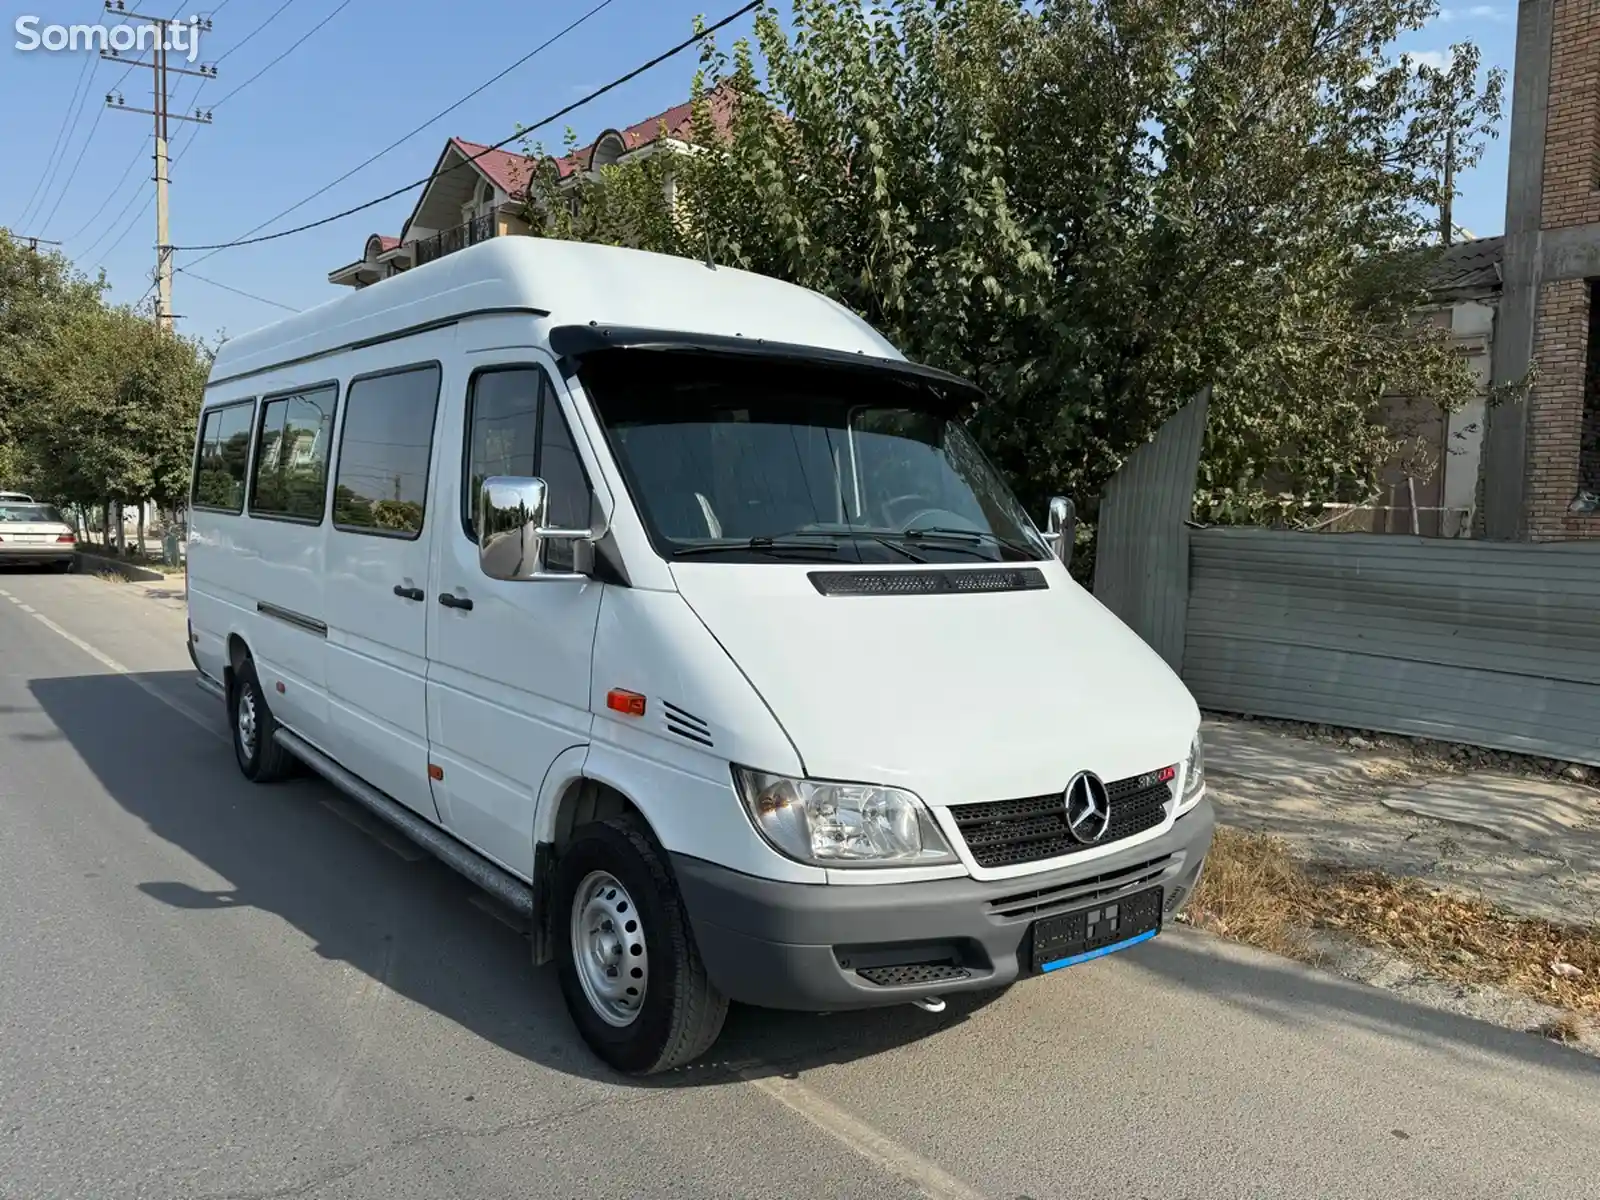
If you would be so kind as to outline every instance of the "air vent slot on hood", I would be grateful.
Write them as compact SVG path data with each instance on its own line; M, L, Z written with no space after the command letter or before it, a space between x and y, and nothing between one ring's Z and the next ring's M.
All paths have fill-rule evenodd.
M709 748L713 743L707 722L670 703L663 701L663 724L668 732Z
M817 571L808 573L808 577L819 593L826 596L879 596L1008 592L1046 589L1049 585L1042 571L1035 567L1008 568L877 571Z

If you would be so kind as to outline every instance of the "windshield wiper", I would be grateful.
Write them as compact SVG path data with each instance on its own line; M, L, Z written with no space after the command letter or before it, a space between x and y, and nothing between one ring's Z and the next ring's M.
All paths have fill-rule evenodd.
M903 530L899 536L914 540L931 540L964 542L975 548L982 543L992 543L1032 560L1037 560L1036 550L1026 544L1002 537L992 532L946 527L917 527Z
M673 551L673 557L686 557L733 553L763 553L775 555L794 554L838 555L839 547L835 542L808 540L808 535L803 531L799 533L774 536L757 536L741 541L709 543L678 548Z

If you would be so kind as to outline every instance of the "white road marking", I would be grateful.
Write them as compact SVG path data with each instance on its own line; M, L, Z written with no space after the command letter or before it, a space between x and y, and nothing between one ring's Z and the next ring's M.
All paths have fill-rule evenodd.
M851 1150L914 1185L930 1200L986 1200L983 1195L934 1164L793 1079L772 1075L762 1075L748 1069L739 1072L744 1080L805 1119Z
M176 700L135 674L126 666L37 611L27 609L34 619L109 669L123 676L136 686L213 736L223 740L228 740L214 723ZM22 604L8 593L0 592L13 603Z

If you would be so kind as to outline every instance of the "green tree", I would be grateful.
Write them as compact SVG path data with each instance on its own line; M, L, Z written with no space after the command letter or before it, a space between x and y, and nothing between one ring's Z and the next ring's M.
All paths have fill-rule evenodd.
M0 450L18 483L51 500L85 508L108 504L177 503L187 494L196 416L211 356L198 342L163 331L127 307L112 307L103 303L103 281L89 281L58 256L38 256L0 237Z
M1198 500L1220 518L1258 518L1285 489L1298 501L1363 500L1402 438L1382 423L1382 398L1398 391L1451 410L1473 393L1474 381L1442 332L1410 317L1425 296L1447 134L1458 171L1474 161L1499 118L1504 79L1464 43L1444 71L1418 67L1389 51L1396 38L1437 15L1435 0L884 0L870 9L833 0L795 0L787 29L770 8L757 18L756 47L709 48L695 85L694 153L619 165L580 185L577 217L551 171L536 173L528 217L546 233L702 256L814 287L860 313L911 356L971 376L991 397L972 429L1037 516L1050 493L1072 493L1090 514L1106 478L1186 399L1210 382L1216 389Z

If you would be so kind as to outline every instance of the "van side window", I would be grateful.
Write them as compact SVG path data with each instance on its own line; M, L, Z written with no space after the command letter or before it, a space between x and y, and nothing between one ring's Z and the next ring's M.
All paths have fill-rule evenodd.
M268 399L263 402L249 508L252 515L320 523L324 514L330 438L337 387L331 385Z
M546 519L552 527L581 528L588 525L591 514L590 489L576 447L548 375L537 366L483 370L473 377L468 401L468 458L463 513L468 536L476 541L476 502L483 480L496 476L541 477L548 484L549 507ZM544 545L545 567L558 571L573 569L573 543L551 543Z
M203 414L197 439L197 456L192 485L191 506L237 514L243 510L254 399L246 402L210 409Z
M352 381L347 391L334 489L333 514L334 527L350 532L416 538L423 528L429 467L441 374L437 363Z

